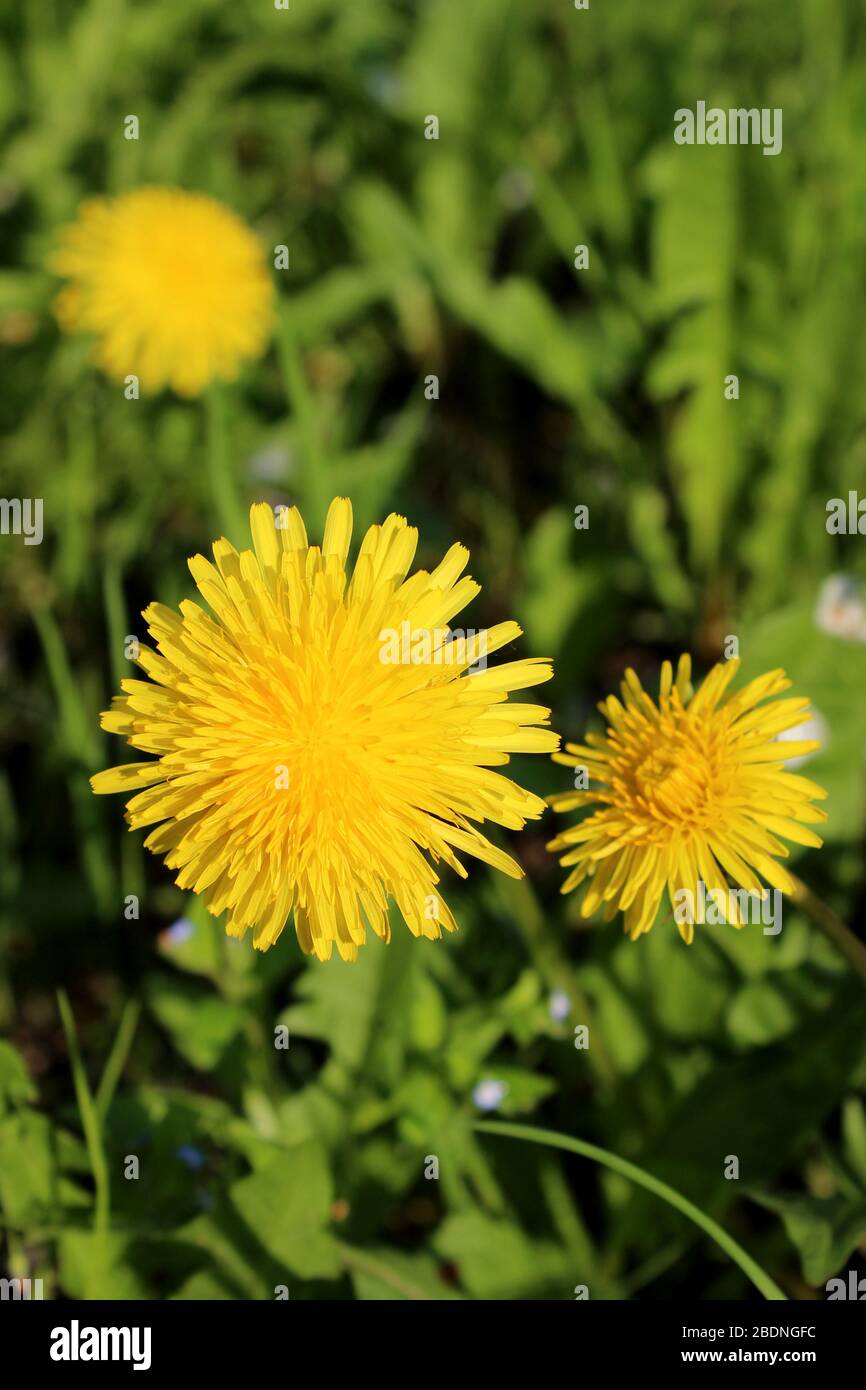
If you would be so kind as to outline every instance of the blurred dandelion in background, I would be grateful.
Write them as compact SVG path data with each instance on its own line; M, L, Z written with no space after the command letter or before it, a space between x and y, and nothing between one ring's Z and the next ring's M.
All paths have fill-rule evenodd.
M155 393L168 386L183 397L198 396L213 380L233 381L245 360L259 357L266 350L273 327L274 294L262 248L252 231L228 208L206 194L165 187L143 187L115 198L88 199L81 204L75 221L63 230L50 268L69 282L57 297L55 308L61 326L67 333L88 333L95 337L94 358L103 371L117 380L136 375L144 392Z

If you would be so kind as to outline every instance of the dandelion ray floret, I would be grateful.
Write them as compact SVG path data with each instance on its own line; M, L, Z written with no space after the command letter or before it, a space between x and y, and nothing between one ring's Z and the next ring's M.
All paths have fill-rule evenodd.
M591 810L580 822L559 834L549 845L569 871L560 891L583 890L581 916L588 917L602 906L606 921L622 911L625 930L633 940L651 929L666 891L683 940L692 942L695 923L678 914L679 894L696 903L709 893L730 925L744 926L741 898L728 892L728 880L747 893L764 896L766 884L783 893L794 893L795 882L780 860L789 856L784 840L816 847L823 842L808 826L826 820L826 814L811 803L827 794L818 784L784 769L786 760L818 750L819 741L779 741L779 735L805 722L809 711L808 699L776 698L792 684L781 669L768 672L731 695L728 688L739 667L738 659L716 664L696 693L692 688L690 657L682 656L675 677L669 661L662 664L658 702L653 701L631 669L621 685L621 700L612 694L598 706L608 723L605 734L588 733L585 744L566 744L553 760L582 771L582 785L548 798L555 811Z
M497 771L517 752L550 753L560 746L544 706L509 701L509 694L550 679L550 661L529 658L476 670L482 637L466 639L456 660L382 661L382 634L408 622L413 630L444 631L480 588L464 571L469 552L455 544L433 571L410 574L418 533L396 514L366 532L351 579L346 568L352 528L351 503L337 498L329 509L321 548L309 545L300 512L256 503L250 513L253 549L239 552L224 538L213 545L214 564L199 554L188 565L211 614L190 600L176 612L154 602L144 613L155 649L141 648L138 664L149 680L127 679L101 724L157 760L116 767L92 778L93 791L133 793L125 811L131 830L151 827L144 843L176 872L178 886L200 893L212 914L227 913L227 932L240 938L249 930L262 950L276 942L291 912L302 949L328 959L334 944L345 959L354 959L369 927L387 940L390 898L414 935L434 938L457 925L439 890L439 863L466 877L461 855L471 855L516 878L523 871L477 827L487 821L515 830L543 813L545 803ZM482 634L485 656L513 642L522 632L515 622L504 622Z

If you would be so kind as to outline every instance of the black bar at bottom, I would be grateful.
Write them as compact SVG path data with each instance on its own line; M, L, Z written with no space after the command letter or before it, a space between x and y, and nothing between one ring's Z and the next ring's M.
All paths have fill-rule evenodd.
M371 1349L370 1336L386 1338L405 1375L415 1358L404 1339L409 1332L417 1346L417 1365L428 1380L438 1355L443 1370L453 1374L457 1364L482 1358L486 1369L515 1354L537 1358L550 1369L553 1355L566 1356L577 1374L603 1357L605 1370L632 1370L648 1373L713 1366L762 1366L771 1371L793 1365L810 1368L823 1376L858 1363L866 1329L866 1311L853 1301L677 1303L575 1301L567 1307L535 1303L511 1303L505 1324L492 1305L451 1303L435 1313L403 1304L387 1313L380 1324L373 1306L296 1300L263 1302L0 1302L0 1341L7 1366L8 1358L59 1381L76 1376L92 1379L98 1373L152 1375L180 1369L200 1376L287 1372L315 1356L330 1376L344 1353L350 1364L380 1362L383 1351ZM447 1334L460 1332L459 1343Z

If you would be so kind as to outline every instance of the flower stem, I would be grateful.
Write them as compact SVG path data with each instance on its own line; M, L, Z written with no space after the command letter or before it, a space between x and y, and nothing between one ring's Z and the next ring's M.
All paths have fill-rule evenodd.
M278 347L287 399L303 454L303 467L301 471L304 494L303 500L305 513L309 514L315 526L322 527L332 495L332 490L327 452L322 436L315 398L306 376L301 350L288 312L284 311L281 317Z
M791 874L795 887L791 899L825 935L866 983L866 945L805 883Z
M95 1187L94 1231L104 1241L108 1235L110 1224L110 1196L109 1177L104 1148L100 1115L95 1105L84 1067L72 1010L65 990L57 989L57 999L61 1020L66 1039L78 1108Z
M226 395L221 383L212 383L205 396L206 442L206 459L211 495L218 520L228 538L238 545L243 543L246 533L246 515L238 494L230 459L228 429L228 409Z
M593 1160L651 1192L685 1215L716 1242L718 1246L730 1256L767 1300L786 1301L786 1295L738 1242L710 1217L676 1190L639 1167L607 1150L570 1136L532 1126L495 1121L478 1121L472 1126L475 1130L565 1150Z

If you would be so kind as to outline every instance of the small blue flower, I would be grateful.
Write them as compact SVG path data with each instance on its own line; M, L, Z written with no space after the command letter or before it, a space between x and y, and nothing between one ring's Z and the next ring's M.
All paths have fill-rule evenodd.
M198 1171L205 1165L206 1159L202 1151L193 1145L182 1145L176 1151L176 1155L186 1166L194 1171Z
M549 1000L549 1015L552 1020L557 1021L562 1021L566 1019L571 1010L571 1001L568 995L562 989L556 989L551 994Z
M491 1078L485 1078L477 1084L473 1091L473 1100L477 1108L482 1111L495 1110L501 1103L508 1091L507 1085L501 1081Z
M194 934L195 926L188 918L181 917L161 933L161 941L167 946L176 946L184 943Z

